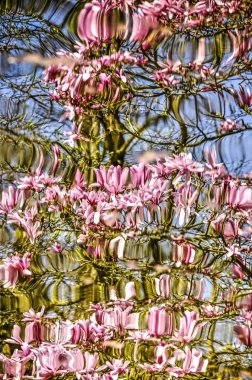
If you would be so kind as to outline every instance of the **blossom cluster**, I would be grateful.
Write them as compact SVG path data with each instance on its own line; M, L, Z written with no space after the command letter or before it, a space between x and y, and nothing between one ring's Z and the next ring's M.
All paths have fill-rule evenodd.
M248 175L244 180L233 178L226 171L223 165L216 162L215 152L208 152L205 165L193 160L191 154L182 153L157 160L157 164L141 164L123 168L119 166L102 167L95 169L96 181L88 185L82 173L77 169L73 183L68 188L62 183L60 177L43 173L43 156L36 171L20 179L16 189L12 186L8 189L3 190L0 208L3 220L15 228L23 230L29 239L32 247L44 239L45 226L51 225L51 231L67 230L74 231L76 242L84 247L88 256L97 259L106 259L108 254L115 259L123 258L127 239L135 239L141 236L166 233L171 229L192 228L194 223L199 223L204 231L203 217L214 234L224 239L223 258L235 260L232 271L240 278L244 276L242 269L244 265L243 253L248 250L252 228L252 189ZM21 276L29 276L30 254L26 253L23 258L16 255L6 258L1 266L1 279L6 287L15 287ZM182 236L170 236L173 241L173 260L177 266L194 263L195 246ZM54 243L51 248L54 253L62 253L62 245L52 236ZM59 150L55 149L55 159L53 173L57 169ZM168 213L172 216L168 225L166 222ZM205 188L205 195L200 192Z
M1 353L0 358L4 366L4 375L17 379L29 376L36 376L42 379L46 379L56 375L74 374L78 379L89 379L116 380L130 374L131 367L135 367L144 376L144 372L153 373L168 373L177 378L193 373L201 373L206 371L208 363L204 353L193 346L198 341L203 329L207 322L201 320L199 314L193 310L185 310L178 320L170 306L166 305L140 309L135 307L135 302L130 299L134 296L133 283L127 283L125 287L128 300L124 299L118 299L106 305L92 304L89 310L89 318L73 322L69 320L53 322L50 317L44 316L45 306L37 313L32 309L24 314L25 330L18 325L14 326L11 338L7 339L6 343L18 345L10 358ZM251 335L251 324L252 318L251 311L242 309L234 327L234 331L239 341L246 346L252 346ZM209 306L202 306L201 313L209 318L214 318L221 313L218 307ZM142 362L141 355L141 350L147 343L153 358L147 363ZM119 350L119 357L108 360L110 347ZM124 360L124 350L131 348L133 342L132 360ZM145 328L140 326L140 314L143 315L143 310L145 315Z
M154 40L159 40L172 30L174 31L192 29L204 26L208 27L215 26L227 23L229 18L239 18L242 14L245 18L249 16L248 10L250 5L238 0L234 1L222 0L201 0L197 2L192 2L184 0L157 0L150 2L144 1L136 2L133 0L128 1L116 0L105 1L101 0L95 0L86 4L79 16L78 23L78 33L80 37L87 42L95 41L102 42L108 42L115 38L127 39L134 41L141 42L144 48L149 48Z
M125 68L127 65L136 66L141 66L145 63L145 59L141 56L137 57L133 56L128 51L118 52L108 55L103 55L97 58L94 53L95 48L86 48L81 45L76 45L77 50L74 54L63 51L58 53L58 57L62 60L62 64L50 66L45 72L44 81L56 84L56 88L52 96L54 100L63 102L67 109L67 113L70 118L79 117L89 109L101 109L103 104L108 104L112 105L116 102L120 102L122 99L126 100L130 98L132 92L130 84L130 80L125 73Z
M78 379L118 379L129 373L130 360L114 359L106 360L106 351L111 347L119 348L122 358L124 348L134 341L134 351L133 358L138 371L157 372L167 372L176 377L182 377L188 373L196 373L205 372L209 360L203 358L203 353L195 348L190 349L187 343L194 341L204 323L199 323L199 315L193 311L186 311L180 319L179 325L172 337L173 325L173 318L172 313L168 314L165 307L153 307L147 313L147 330L139 330L139 313L134 312L134 305L132 301L119 300L106 307L99 304L92 305L90 309L91 314L89 319L72 322L68 320L54 323L43 316L45 308L44 307L37 313L32 309L25 313L23 320L26 324L24 332L24 341L21 337L22 331L19 325L14 326L11 339L6 339L6 343L18 345L10 359L1 353L0 358L4 365L5 376L11 376L16 379L28 376L36 376L42 379L46 379L56 375L66 375L72 372ZM141 363L138 352L144 342L149 343L153 353L153 363ZM117 342L119 337L124 338L122 343ZM104 355L99 354L100 349L104 349ZM175 346L177 341L181 347Z
M46 174L42 174L40 169L33 173L20 179L17 189L11 188L3 191L0 207L2 215L7 217L7 223L17 225L24 230L32 243L42 234L42 226L40 220L46 207L49 213L56 216L60 213L68 216L72 223L72 227L81 232L79 240L85 241L91 231L101 236L103 232L110 233L135 233L153 229L155 227L161 227L165 217L168 198L176 207L176 213L178 220L178 225L182 226L188 222L199 196L198 187L201 183L203 172L207 179L216 178L221 172L224 176L223 166L214 162L204 165L192 160L191 154L182 153L174 156L167 156L164 161L158 161L156 165L144 164L134 165L130 168L117 166L112 166L107 169L104 165L95 170L96 182L87 185L82 174L77 170L73 185L68 189L60 183L60 177L50 176ZM10 199L8 208L6 204L6 198ZM22 207L24 198L26 206Z

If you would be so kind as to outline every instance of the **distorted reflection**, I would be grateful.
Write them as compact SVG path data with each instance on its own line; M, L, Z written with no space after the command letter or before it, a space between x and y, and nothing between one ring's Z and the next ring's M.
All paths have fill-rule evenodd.
M146 379L251 379L252 315L252 239L252 196L251 117L252 111L250 2L221 0L201 1L152 1L94 0L86 3L66 0L26 1L12 0L0 4L0 84L0 165L1 185L0 208L0 306L1 314L0 373L3 378L74 378L86 380Z

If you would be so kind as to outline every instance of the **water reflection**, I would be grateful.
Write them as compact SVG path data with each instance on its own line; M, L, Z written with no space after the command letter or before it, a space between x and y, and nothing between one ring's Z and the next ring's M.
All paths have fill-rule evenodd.
M142 230L143 234L134 236L112 235L108 238L93 234L89 246L81 226L76 226L68 217L80 207L76 199L74 209L69 212L67 202L68 192L75 181L81 189L74 189L79 197L85 186L78 167L83 171L88 185L96 181L93 168L103 163L121 164L133 166L143 151L147 151L146 164L158 160L160 167L166 156L190 149L196 161L209 162L209 149L217 154L215 170L222 161L227 172L240 177L252 171L250 152L251 97L249 92L251 49L250 27L242 28L247 19L247 13L240 9L243 20L235 12L234 19L240 21L240 29L235 29L229 25L227 5L222 7L227 28L223 30L220 19L213 28L210 15L207 25L180 9L183 30L178 29L178 23L169 1L163 8L169 11L170 26L163 28L164 18L159 19L153 12L152 3L144 3L140 13L129 2L109 7L109 3L85 4L68 1L11 1L1 5L1 51L0 64L1 97L0 158L2 195L10 183L16 188L29 175L60 178L58 195L62 191L61 208L55 218L52 209L58 205L52 202L49 219L42 215L47 206L44 199L40 210L34 211L44 228L42 236L29 240L21 225L6 222L5 215L1 220L0 238L2 260L18 251L20 255L32 250L31 276L21 276L14 289L1 287L0 294L2 353L10 358L14 346L3 341L11 336L14 323L22 325L21 335L37 345L39 341L37 326L45 335L43 339L70 346L68 350L56 348L65 359L56 369L69 365L69 357L78 357L79 350L72 351L71 345L81 342L82 348L92 344L91 351L100 353L100 365L119 358L131 361L128 372L128 378L160 379L180 376L182 367L186 378L247 379L251 378L251 260L249 256L251 242L240 231L222 235L215 219L209 232L206 225L208 214L204 211L207 205L215 213L219 207L226 210L231 189L226 185L227 177L209 191L207 182L202 188L196 210L185 227L180 225L179 206L168 201L164 212L148 223L149 214L141 215L146 225ZM39 315L39 325L24 330L23 314L32 308L38 313L45 306L45 321ZM95 41L111 40L115 37L117 45L96 45ZM93 42L92 49L76 43L77 38ZM237 213L248 214L249 208L240 201ZM30 205L45 192L46 184L37 191ZM66 51L55 60L47 57L62 49ZM193 366L188 358L194 352L198 360ZM90 326L89 339L84 338L84 326ZM243 250L237 259L236 244L241 244ZM172 192L184 178L174 180ZM210 4L214 11L221 5L216 1ZM72 74L71 86L62 88ZM96 211L93 221L96 226L100 217ZM41 80L45 78L56 83L47 85ZM194 5L185 3L191 12ZM223 173L219 165L220 182ZM244 181L250 186L250 176ZM50 356L50 348L43 355ZM226 230L222 219L221 230ZM78 215L86 211L87 204ZM107 346L100 342L107 339ZM208 364L207 372L201 371ZM60 58L64 64L59 67Z

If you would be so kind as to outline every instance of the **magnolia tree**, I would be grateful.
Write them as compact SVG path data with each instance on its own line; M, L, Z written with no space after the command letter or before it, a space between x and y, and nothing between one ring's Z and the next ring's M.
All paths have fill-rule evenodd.
M189 296L180 302L172 301L172 270L187 272L192 271L221 278L220 263L228 275L247 289L251 289L252 176L250 172L237 175L229 173L224 163L219 162L214 147L204 149L205 162L196 160L187 148L199 145L201 139L220 139L226 134L234 134L250 128L247 117L251 114L252 99L247 74L250 68L251 30L249 25L250 7L249 1L165 1L143 2L107 0L84 4L78 16L77 30L80 40L72 52L60 50L55 58L43 60L47 66L43 79L54 89L50 96L65 108L64 118L72 122L72 130L65 132L66 139L53 147L53 162L49 170L42 151L36 168L17 179L16 183L2 190L0 212L3 224L22 236L22 252L14 252L6 258L0 266L0 279L6 291L22 286L33 277L33 259L42 249L60 256L67 244L79 247L83 263L91 261L98 265L123 261L126 255L127 245L140 242L170 240L172 251L164 273L157 272L151 279L155 292L155 304L138 305L135 281L125 281L122 298L111 295L110 304L94 303L86 312L86 318L74 322L69 320L52 322L43 307L37 314L33 309L24 314L24 329L16 324L7 343L18 345L10 357L0 354L5 378L33 377L44 379L58 375L87 379L112 379L150 376L179 377L195 375L203 377L214 349L202 345L205 330L211 337L210 320L235 317L232 327L236 346L229 354L248 353L252 346L251 311L251 293L247 293L243 302L236 298L233 304L228 293L222 299L231 303L227 306L220 302L204 303L201 296L205 289L202 283L192 306ZM182 117L184 106L207 98L218 101L220 110L225 102L239 109L239 115L219 111L213 106L206 106L206 110L215 122L202 128L203 117L196 108L188 109L186 122ZM212 64L208 64L209 44L223 29L233 46L228 55L221 51L219 60ZM146 153L139 164L127 165L126 153L133 148L137 140L154 149L159 143L164 149ZM192 59L185 52L172 56L170 47L177 44L182 35L191 37L196 47L196 54ZM77 164L72 179L66 182L60 172L64 151L69 152ZM144 351L148 342L148 358ZM116 358L111 359L113 349L116 353Z

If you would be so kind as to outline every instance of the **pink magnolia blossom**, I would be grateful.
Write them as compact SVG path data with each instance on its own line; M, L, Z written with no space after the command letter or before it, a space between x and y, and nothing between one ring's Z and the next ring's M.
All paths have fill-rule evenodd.
M20 336L21 329L20 326L16 325L15 324L12 331L12 335L11 338L7 339L6 340L7 343L16 344L20 345L23 348L29 351L30 354L30 348L32 347L28 344L28 340L23 341Z
M128 179L128 177L129 169L127 168L122 169L120 166L112 166L107 170L104 166L99 169L95 169L96 176L98 182L92 185L93 186L99 186L105 189L110 193L113 194L117 194L123 191L124 191L126 183Z
M163 25L159 22L157 17L153 14L145 12L140 7L139 10L134 12L132 16L132 28L130 36L130 41L135 41L141 43L143 48L147 49L158 43L166 34L168 34Z
M127 368L130 363L130 361L128 360L124 362L122 360L118 359L113 359L112 362L106 361L106 365L108 369L109 368L111 372L110 371L110 375L117 375L122 374L127 372Z
M252 205L252 189L245 185L244 185L237 187L234 183L230 183L229 188L227 194L227 202L231 208L236 208L245 210L247 209L251 209Z
M180 318L180 322L179 329L174 332L174 336L171 338L173 341L184 342L182 343L187 343L196 338L197 334L201 331L201 329L205 324L205 322L198 323L199 319L199 315L196 312L192 311L186 310L184 316Z
M16 189L12 186L11 185L8 189L8 191L4 190L3 190L1 199L0 204L0 214L2 213L6 213L6 214L10 212L16 208L17 204L22 203L22 200L24 200L24 197L23 192L18 189Z
M240 257L241 253L240 249L238 245L232 245L230 246L225 248L227 252L226 257L228 258L234 256Z
M96 367L99 360L99 354L97 352L93 354L90 354L87 350L84 354L85 362L85 367L84 371L87 373L94 373Z
M80 13L78 20L78 35L84 40L88 42L93 41L108 41L112 38L121 36L122 38L127 29L127 21L123 23L118 21L123 17L127 20L129 16L129 6L132 2L131 1L113 0L106 1L102 0L93 0L92 2L85 5L83 9Z
M15 353L13 354L11 358L6 357L4 354L0 353L0 359L3 363L4 376L8 379L21 379L25 374L26 369L25 367L26 363L31 358L25 358L16 357Z
M244 89L241 85L239 91L234 91L234 95L239 105L240 105L246 108L250 108L252 105L252 96L249 88Z
M243 320L241 321L245 321L249 324L251 321L252 323L252 311L249 311L244 309L240 311L240 317L239 319Z
M110 241L109 246L109 250L113 255L114 258L123 259L124 255L125 245L127 237L127 235L123 233L119 236L118 236Z
M30 259L31 255L28 251L22 258L16 253L16 254L3 260L4 264L0 266L0 279L3 283L4 288L11 287L15 288L16 285L20 278L20 277L24 276L28 276L28 278L31 274L31 272L27 269L30 267L31 257Z
M222 122L220 128L221 126L221 131L226 132L228 132L241 129L243 128L236 123L236 122L229 119L226 120Z
M84 137L81 133L82 124L81 122L77 128L76 122L75 124L73 121L72 128L71 132L65 132L64 134L69 137L68 138L68 139L64 141L72 147L74 146L75 142L75 141L80 140L85 141L89 141L89 139Z
M162 85L166 87L174 87L182 81L180 79L176 79L176 77L171 73L170 68L165 68L167 69L163 69L156 72L155 75L151 76L151 78L158 82Z
M37 354L37 370L39 375L45 379L46 379L54 375L61 374L61 375L65 374L69 372L76 372L83 370L84 364L84 360L82 352L78 349L74 348L70 350L66 350L65 348L60 345L43 345L39 347Z
M228 31L229 36L233 44L233 52L232 54L227 61L228 62L232 61L234 59L242 59L246 62L247 62L249 53L252 49L252 42L251 38L248 33L248 29L246 26L244 29L240 31L241 30L236 29L233 34L231 31ZM236 2L237 5L240 2ZM235 4L234 0L232 3Z
M208 149L205 151L206 155L206 159L207 161L206 166L204 171L205 173L206 174L211 176L213 180L218 179L226 174L226 171L223 163L217 163L217 157L216 150L214 149Z
M172 173L178 171L178 175L176 177L173 181L176 184L180 179L182 175L186 175L186 182L188 182L190 178L191 173L201 173L205 170L204 169L203 165L199 163L192 160L192 154L180 153L179 155L175 155L172 157L167 157L165 158L165 162L163 163L164 169L167 175Z
M138 342L143 341L150 340L152 339L148 331L146 330L141 330L137 331L129 331L129 337L127 339L131 340L132 339Z
M231 240L238 237L242 236L246 236L247 234L251 233L252 229L249 227L245 229L240 228L240 224L239 220L235 219L227 219L226 215L222 213L222 214L218 215L216 219L211 221L211 225L217 232L222 233L227 240Z
M130 177L132 185L132 188L135 188L139 186L145 186L146 182L150 181L152 177L153 173L153 171L150 165L146 165L146 164L141 163L138 165L134 165L130 167Z
M144 369L151 373L152 372L162 372L170 365L174 365L175 361L173 356L168 356L167 348L170 346L161 344L156 346L154 354L155 354L155 359L154 363L151 364L147 363L142 364L138 364L139 367Z
M243 279L245 276L245 274L242 269L240 265L238 264L232 264L231 267L231 272L234 278Z
M35 342L39 343L43 341L45 337L45 327L41 321L42 320L45 308L43 305L40 311L41 312L35 313L35 312L32 308L27 312L23 313L25 318L22 320L26 322L25 333L25 342L29 343L31 342Z
M43 190L45 186L49 186L53 183L58 183L61 179L61 177L56 177L48 175L50 174L44 173L46 174L41 174L39 175L33 174L26 176L22 178L18 181L18 188L22 190L31 190L39 192Z
M191 186L186 184L182 184L177 191L173 193L175 197L174 201L176 206L176 213L179 217L178 223L180 227L181 226L187 223L188 223L190 214L191 214L191 210L195 203L199 195L199 191L198 189L192 190Z
M172 334L173 322L173 318L172 314L167 314L165 307L155 307L151 309L150 310L148 316L148 333L155 336L170 335Z
M175 242L173 244L173 260L178 264L188 264L193 263L193 262L195 258L195 250L193 246L189 243L183 243L179 244Z
M45 306L42 306L40 311L36 313L31 307L28 312L24 312L23 314L25 318L23 318L23 321L28 322L35 322L40 321L43 316L45 310Z
M194 348L193 347L191 351L187 345L185 348L185 352L184 356L182 353L182 355L184 359L183 363L182 368L177 367L171 368L167 368L166 370L176 377L182 377L186 374L188 373L192 373L205 372L207 368L208 362L208 360L203 358L203 356L202 352ZM181 353L179 353L179 356L178 358L180 361L181 357ZM175 352L175 356L176 358L176 354Z
M61 244L57 242L55 242L52 246L52 248L53 252L57 253L61 253L63 250L63 248Z
M243 324L245 325L240 324L239 325L235 325L234 330L240 342L247 346L252 346L252 329L249 324Z
M21 214L21 212L11 212L8 216L8 223L12 224L16 224L24 229L32 244L35 242L36 238L42 234L41 225L39 221L34 221L35 216L37 213L37 207L32 207L30 210L28 209L25 210L24 215Z
M217 306L212 305L208 304L209 305L202 305L200 311L201 309L201 312L209 318L211 318L219 315L220 311L220 308Z
M109 55L104 55L98 58L93 58L93 55L87 52L83 53L81 47L77 46L77 52L73 53L64 52L60 54L66 59L72 61L72 65L57 65L46 70L44 80L48 82L56 83L56 89L60 99L64 101L67 109L66 116L73 120L74 119L73 129L71 133L71 144L77 139L88 140L81 135L82 117L86 113L85 108L100 109L104 106L106 107L125 98L127 100L131 94L130 83L133 81L125 74L124 67L128 64L139 66L145 64L145 59L132 56L130 52L119 52ZM78 122L78 129L74 122Z
M132 306L128 306L124 310L120 304L119 306L115 306L114 309L107 309L103 317L103 323L104 325L109 327L114 328L119 331L120 335L125 333L125 329L134 329L138 328L138 321L139 317L138 314L129 312L132 310Z
M155 278L155 285L156 291L158 295L167 299L169 299L171 290L171 280L170 275L164 274L163 274L159 277L161 278Z

